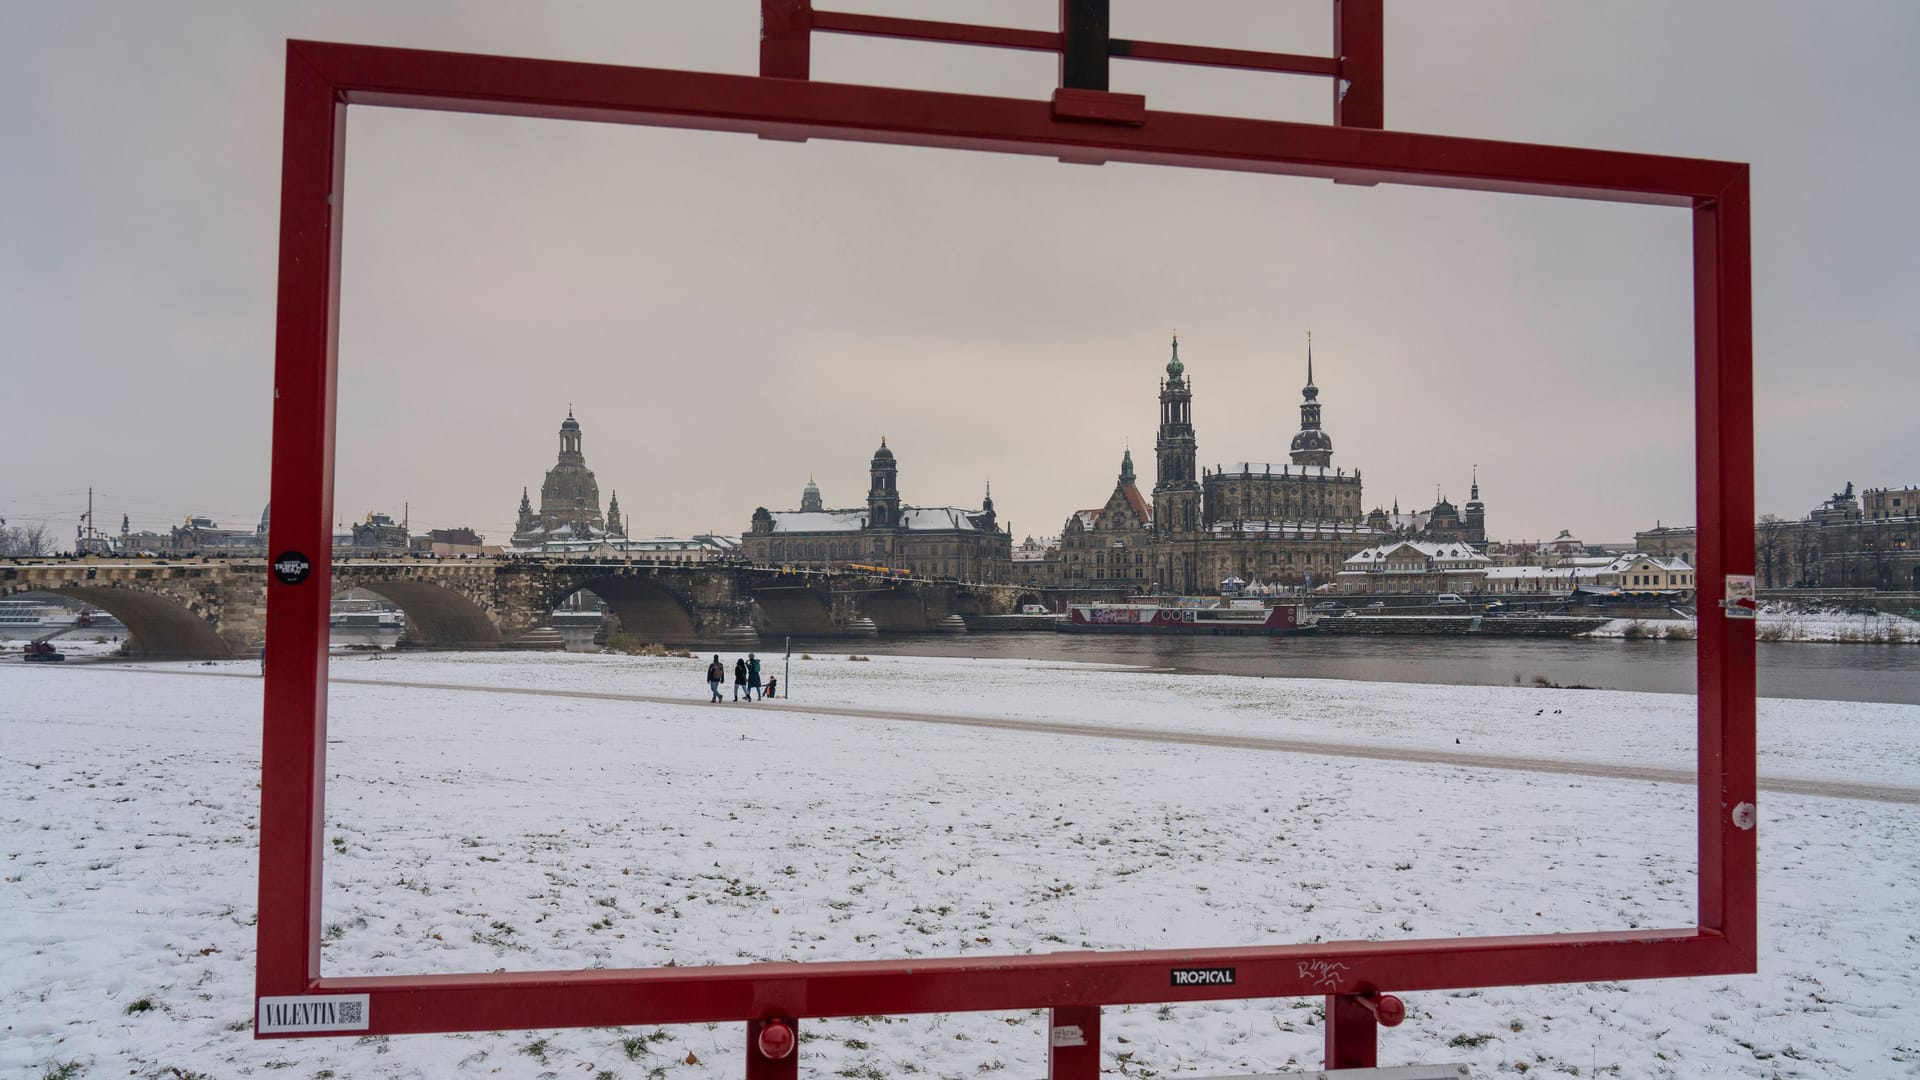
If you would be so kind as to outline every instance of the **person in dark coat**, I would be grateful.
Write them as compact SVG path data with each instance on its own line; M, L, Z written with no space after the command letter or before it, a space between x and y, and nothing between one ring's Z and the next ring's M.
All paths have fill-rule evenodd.
M751 693L748 688L748 667L745 659L738 659L734 669L733 701L738 702L743 693L748 694L748 700L751 700Z
M765 686L764 697L778 698L778 676L769 676Z
M726 668L716 653L707 670L707 679L709 683L711 694L711 702L721 702L723 699L718 687L726 680Z
M761 664L756 654L750 652L748 660L748 672L749 700L755 700L764 696L761 691L761 677L760 672Z

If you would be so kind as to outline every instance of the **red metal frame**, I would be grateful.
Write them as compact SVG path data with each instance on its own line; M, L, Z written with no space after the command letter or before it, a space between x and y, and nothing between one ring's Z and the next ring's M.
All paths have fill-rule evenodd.
M765 68L792 77L753 77L297 41L288 42L274 407L271 549L308 555L313 572L296 585L270 579L263 753L257 991L260 997L367 994L371 1008L364 1034L725 1021L763 1022L865 1014L1050 1008L1083 1018L1103 1004L1333 994L1329 1023L1371 1039L1373 1018L1353 1010L1357 995L1462 987L1746 973L1757 969L1753 623L1716 617L1725 575L1754 572L1748 170L1746 164L1379 131L1379 0L1337 0L1346 93L1333 126L1158 112L1127 96L1068 86L1080 104L807 82L805 35L812 29L903 32L903 20L812 13L806 0L766 0ZM1699 629L1698 924L1686 928L1484 938L863 962L380 977L320 976L327 638L335 432L336 340L345 125L350 106L380 106L731 131L784 139L822 138L1280 174L1365 183L1390 182L1691 207L1693 217ZM1232 985L1170 986L1171 968L1235 967ZM1136 57L1222 63L1231 51L1133 45ZM969 29L965 41L1059 47L1061 36ZM751 1075L792 1075L792 1057L774 1063L749 1053ZM1084 1054L1055 1075L1089 1075Z

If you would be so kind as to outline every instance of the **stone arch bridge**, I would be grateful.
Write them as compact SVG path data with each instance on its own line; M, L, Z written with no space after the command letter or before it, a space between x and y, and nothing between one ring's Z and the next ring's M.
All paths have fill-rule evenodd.
M956 630L965 616L1009 613L1038 597L1018 587L723 564L673 566L625 561L383 558L340 560L332 565L332 587L337 595L355 587L384 597L405 613L408 644L432 648L505 648L550 625L551 612L577 591L590 590L605 602L624 630L646 641L691 645L752 629L767 636L832 637ZM128 628L128 654L156 658L253 657L265 643L266 563L261 558L141 559L0 559L0 597L38 591L70 597L111 613Z

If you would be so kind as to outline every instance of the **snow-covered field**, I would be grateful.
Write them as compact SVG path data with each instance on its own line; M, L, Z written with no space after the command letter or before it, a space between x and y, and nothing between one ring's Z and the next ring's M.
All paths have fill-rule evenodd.
M1678 785L807 714L813 704L1681 767L1691 762L1691 700L1673 695L1184 676L1063 664L903 658L795 660L790 708L704 703L703 661L575 655L428 654L336 658L331 696L325 967L332 975L898 957L1678 926L1692 923L1693 792ZM741 1076L743 1035L737 1025L254 1043L249 1032L260 682L249 665L0 665L0 1074L30 1076ZM1737 978L1410 994L1408 1023L1382 1036L1383 1062L1469 1061L1478 1075L1919 1076L1920 805L1777 795L1762 798L1762 972ZM1115 1008L1106 1018L1106 1068L1117 1075L1221 1075L1317 1064L1317 1000ZM1043 1075L1044 1016L1022 1012L804 1022L803 1076ZM1913 783L1920 706L1762 700L1763 775ZM416 683L685 697L685 704L380 685Z

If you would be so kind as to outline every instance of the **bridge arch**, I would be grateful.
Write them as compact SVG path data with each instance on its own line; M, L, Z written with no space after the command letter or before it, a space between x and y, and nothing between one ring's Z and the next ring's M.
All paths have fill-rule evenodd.
M934 629L935 612L931 611L927 597L917 589L880 589L863 593L859 596L858 605L860 612L872 621L881 633L925 633Z
M75 599L113 615L127 628L125 650L128 655L152 659L219 659L240 656L206 616L166 594L155 590L69 584L44 584L34 588L0 586L0 596L29 592L49 593Z
M603 576L571 576L556 585L546 609L550 612L578 591L589 591L600 598L617 619L622 632L652 643L689 644L700 639L692 611L686 601L665 583L652 576L635 574L610 574Z
M356 577L334 579L337 594L355 588L383 597L402 610L406 617L406 643L418 647L447 648L497 647L504 641L500 629L485 607L457 591L432 582L391 577Z

